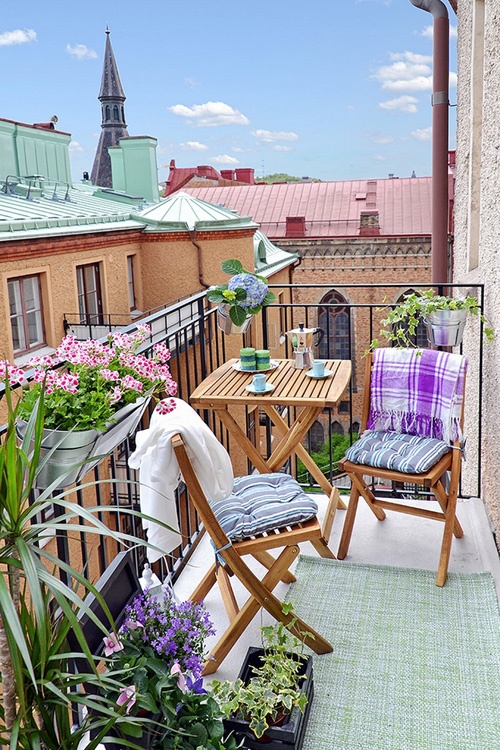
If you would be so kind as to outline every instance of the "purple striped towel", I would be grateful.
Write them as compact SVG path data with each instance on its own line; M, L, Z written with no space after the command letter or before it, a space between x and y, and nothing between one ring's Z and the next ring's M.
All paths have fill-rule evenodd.
M370 411L366 429L402 432L408 434L435 438L449 443L462 438L460 422L468 357L434 350L378 348L373 351L373 364L370 384L371 392Z

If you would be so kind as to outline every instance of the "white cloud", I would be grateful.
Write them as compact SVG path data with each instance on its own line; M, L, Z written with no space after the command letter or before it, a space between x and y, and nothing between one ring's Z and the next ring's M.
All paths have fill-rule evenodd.
M231 147L231 150L236 153L247 153L251 151L252 150L248 148L236 147Z
M195 88L200 85L198 80L193 77L187 77L185 78L184 79L184 84L190 88L194 89Z
M0 34L0 46L10 46L28 43L37 41L37 33L32 29L27 29L23 30L17 29L12 31L8 31Z
M70 153L73 153L84 152L85 150L81 145L79 142L72 140L69 145L68 149Z
M248 125L250 121L241 112L222 102L210 102L190 107L178 104L168 108L171 113L179 117L185 118L188 123L203 127L214 127L222 125Z
M397 110L408 113L416 113L418 101L414 96L404 95L397 98L379 103L379 108L386 110L393 111Z
M411 132L411 136L416 140L423 142L427 142L431 140L432 134L432 127L430 126L425 129L418 129Z
M409 52L403 53L391 54L391 59L395 61L390 65L379 67L375 72L372 77L378 80L384 90L397 91L423 91L432 89L432 70L430 64L433 61L431 57L416 54Z
M293 151L293 147L277 144L273 146L273 150L283 152L288 152Z
M369 134L369 138L373 143L382 144L388 144L393 142L394 138L392 136L384 135L379 133L375 133L370 135Z
M433 26L432 24L425 27L420 34L421 36L432 39L433 37ZM449 30L450 38L457 38L457 27L450 25Z
M376 154L371 157L372 162L373 161L378 162L382 162L386 161L386 157L383 156L379 154Z
M295 132L272 131L259 129L252 131L252 135L262 142L271 143L279 141L295 141L299 139L299 137Z
M95 50L92 49L83 44L77 44L74 46L67 44L66 48L66 52L72 56L79 60L96 59L98 56Z
M239 160L234 157L227 155L219 155L211 158L211 162L218 164L224 165L225 164L230 165L239 164Z
M181 149L185 150L200 151L207 151L209 147L205 144L196 141L187 141L179 144Z

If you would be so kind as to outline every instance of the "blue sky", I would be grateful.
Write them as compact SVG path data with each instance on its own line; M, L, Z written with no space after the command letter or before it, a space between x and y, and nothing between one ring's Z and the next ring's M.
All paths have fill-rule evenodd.
M159 181L166 179L171 158L179 167L207 164L220 168L254 167L256 176L278 172L330 180L384 178L390 173L400 177L431 174L431 136L432 16L403 0L213 0L160 0L111 2L92 0L41 3L27 0L23 3L3 3L0 25L0 117L27 123L48 121L54 113L59 117L58 128L73 135L70 148L73 178L79 180L84 170L91 171L100 130L99 90L107 24L127 101L125 111L129 135L153 135L158 141ZM450 59L450 103L456 103L456 18L449 7L451 32ZM455 107L450 107L450 148L454 148Z

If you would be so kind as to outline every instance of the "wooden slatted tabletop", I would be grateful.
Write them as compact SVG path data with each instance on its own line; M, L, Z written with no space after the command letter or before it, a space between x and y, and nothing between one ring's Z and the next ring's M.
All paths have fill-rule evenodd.
M190 401L193 406L215 409L228 404L251 405L266 402L280 406L311 407L321 407L334 406L339 402L349 383L351 375L351 362L347 360L325 360L325 369L334 373L331 377L316 379L306 375L308 370L295 368L293 360L271 360L278 365L273 369L265 372L266 382L273 385L274 389L270 393L254 394L245 389L252 381L253 374L236 369L239 359L231 359L208 376L195 390L190 397Z

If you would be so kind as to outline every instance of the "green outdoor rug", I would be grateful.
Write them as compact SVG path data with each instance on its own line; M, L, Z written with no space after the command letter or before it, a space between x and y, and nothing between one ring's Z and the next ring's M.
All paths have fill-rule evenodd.
M444 588L435 587L435 572L350 563L301 555L296 568L297 583L292 584L288 597L297 613L331 642L335 650L330 654L314 657L314 698L302 750L500 750L500 619L492 575L488 573L468 574L449 574Z

